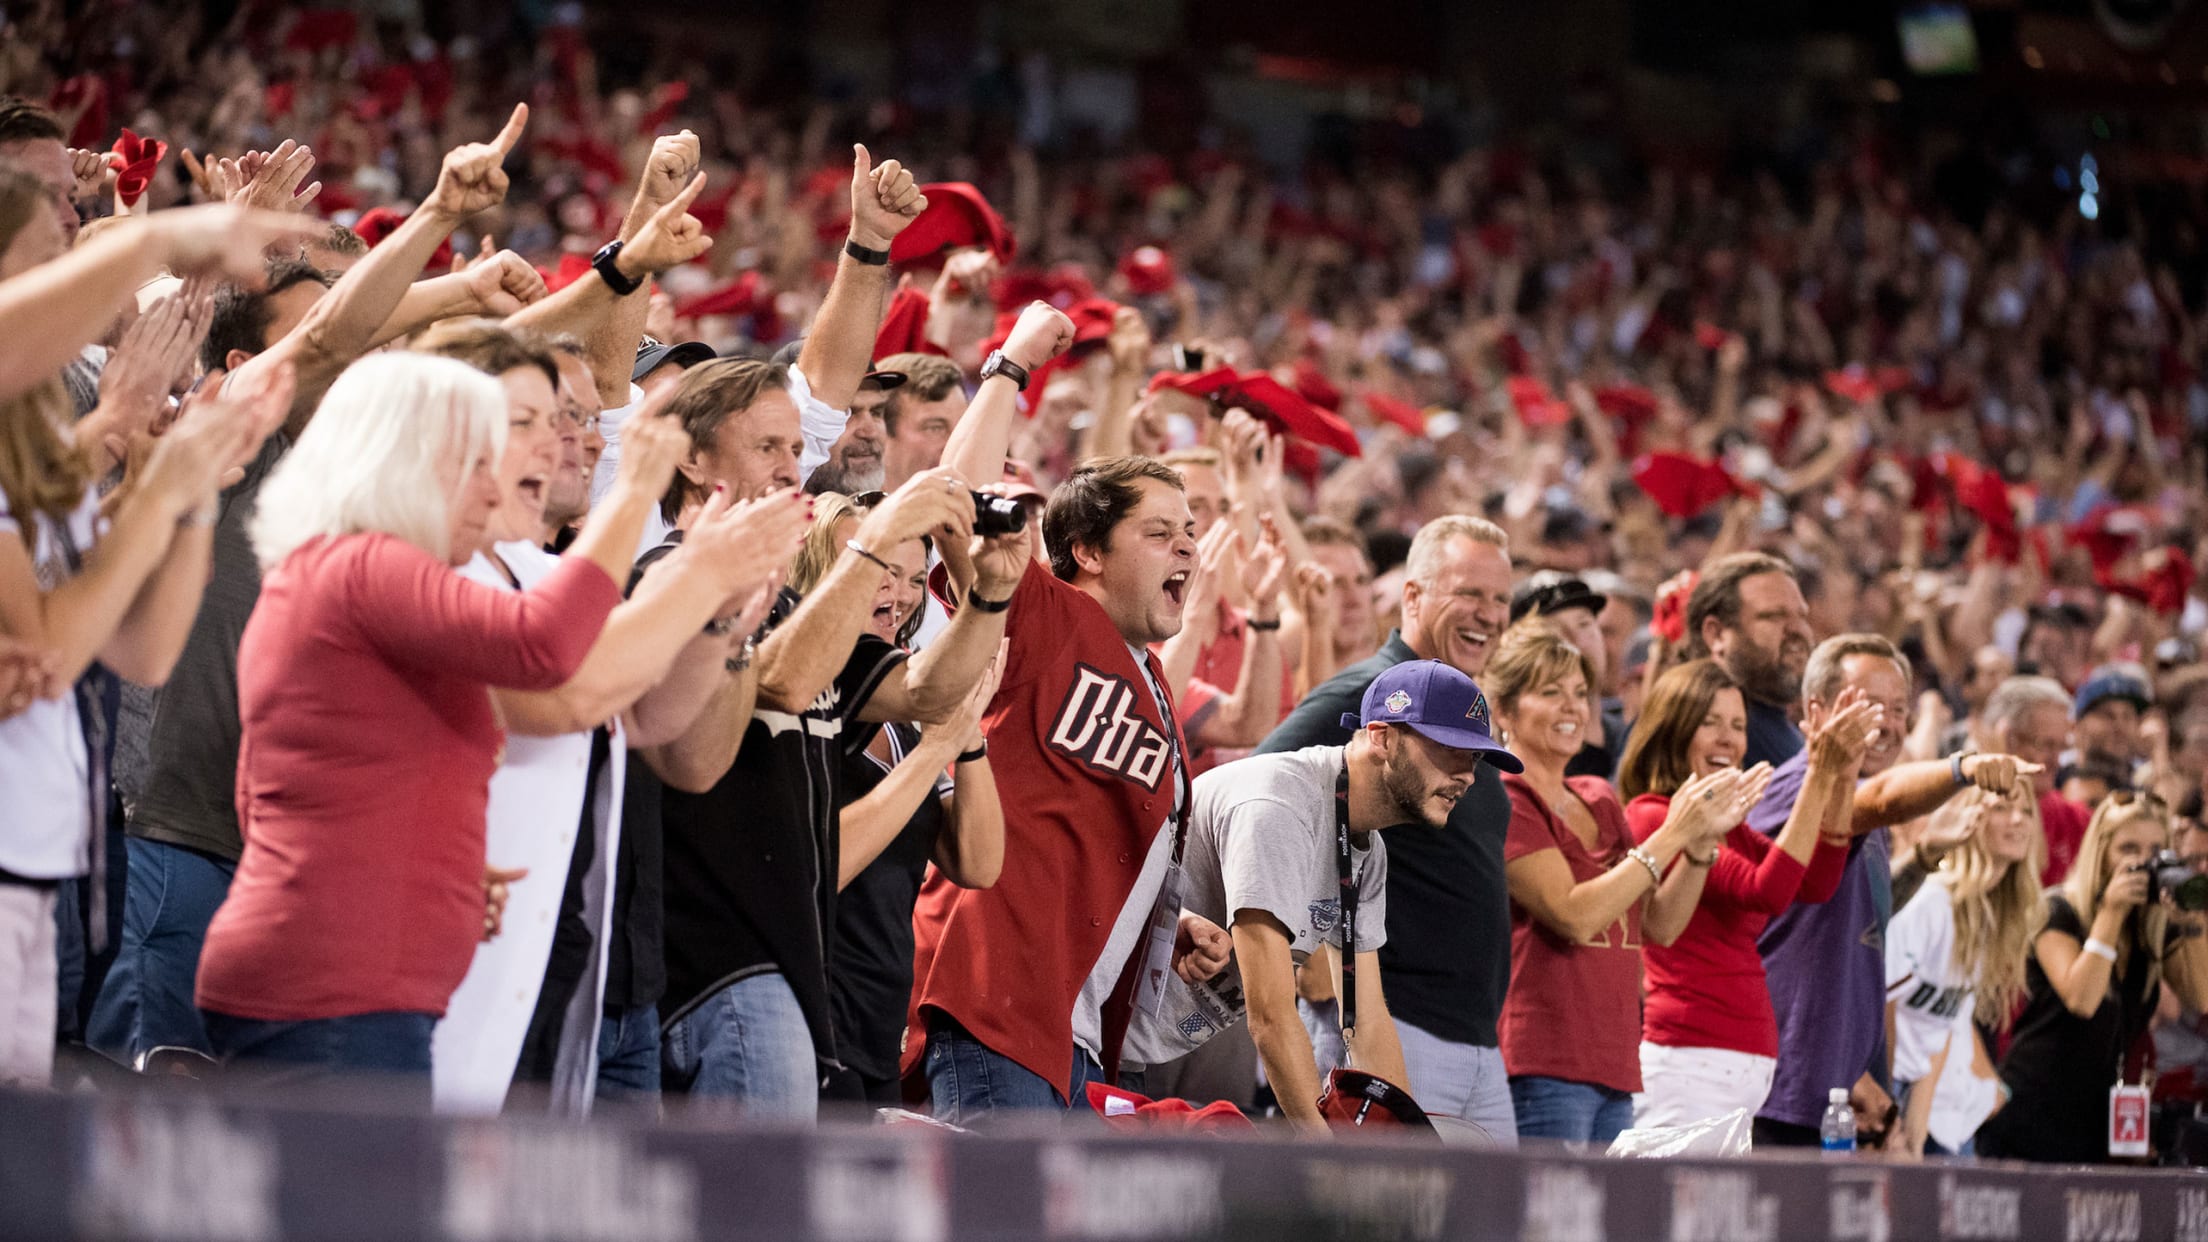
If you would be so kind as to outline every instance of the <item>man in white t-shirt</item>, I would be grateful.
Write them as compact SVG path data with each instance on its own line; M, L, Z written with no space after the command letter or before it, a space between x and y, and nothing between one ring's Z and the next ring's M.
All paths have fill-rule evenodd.
M1253 1039L1285 1116L1321 1129L1319 1074L1311 1043L1296 1009L1296 969L1322 944L1340 945L1354 923L1354 999L1347 1046L1352 1064L1399 1085L1408 1081L1396 1032L1382 993L1377 951L1385 940L1386 852L1376 831L1404 824L1441 829L1458 798L1477 780L1482 759L1508 772L1522 765L1488 734L1486 701L1472 680L1450 665L1428 660L1397 664L1370 683L1359 714L1341 723L1359 729L1346 747L1324 746L1245 759L1208 772L1195 782L1184 859L1186 885L1181 909L1230 928L1235 958L1226 970L1193 987L1172 975L1156 1008L1137 1017L1129 1035L1129 1056L1152 1063L1184 1054L1247 1017Z

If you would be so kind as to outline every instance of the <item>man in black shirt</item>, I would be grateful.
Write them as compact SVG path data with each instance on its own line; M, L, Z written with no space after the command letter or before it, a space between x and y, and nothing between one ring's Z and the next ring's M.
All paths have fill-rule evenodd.
M1782 765L1802 750L1803 738L1790 713L1801 693L1803 673L1816 640L1810 626L1808 608L1792 566L1780 558L1750 551L1721 558L1704 569L1688 600L1686 626L1689 658L1712 657L1741 689L1747 702L1747 745L1741 766Z
M1477 1125L1501 1145L1516 1145L1515 1118L1495 1030L1510 977L1511 926L1502 852L1512 811L1500 781L1479 780L1464 791L1443 829L1389 840L1386 931L1380 959L1414 1097L1430 1112L1447 1113ZM1449 515L1430 522L1415 536L1408 561L1400 624L1377 653L1315 688L1259 748L1260 754L1347 743L1351 733L1339 721L1359 712L1365 688L1387 668L1412 659L1441 659L1476 680L1507 623L1513 590L1506 534L1493 524L1477 517Z

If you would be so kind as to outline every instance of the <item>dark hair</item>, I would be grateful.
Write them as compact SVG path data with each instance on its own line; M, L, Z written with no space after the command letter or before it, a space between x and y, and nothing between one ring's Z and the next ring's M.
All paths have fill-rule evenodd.
M265 337L274 317L273 298L301 284L312 283L328 288L333 283L326 273L300 258L282 258L269 261L265 288L259 292L228 284L219 289L213 301L209 329L200 351L204 370L225 368L232 350L255 356L272 345Z
M17 96L0 96L0 143L34 140L66 141L66 132L55 114L40 105Z
M687 369L668 403L667 413L679 419L695 451L710 447L727 418L747 411L765 392L786 390L789 384L789 367L774 362L722 357ZM660 507L665 520L673 522L691 498L692 484L677 470Z
M410 351L454 359L496 378L510 371L534 368L543 374L556 391L559 381L557 364L550 345L541 334L525 329L516 330L490 318L473 318L441 322L415 339Z
M1140 503L1142 491L1139 485L1144 478L1163 483L1178 491L1184 490L1178 471L1152 458L1137 454L1086 461L1051 495L1043 515L1043 533L1053 575L1063 581L1072 581L1078 573L1074 550L1077 546L1108 552L1112 530Z
M1794 567L1780 558L1759 552L1743 552L1722 558L1703 570L1688 602L1686 621L1687 654L1696 658L1710 654L1701 636L1705 620L1714 617L1724 629L1739 627L1742 609L1741 585L1747 578L1776 573L1798 580Z
M345 225L333 223L329 225L325 233L307 244L307 248L326 250L336 254L355 258L366 255L370 248L365 239Z
M1628 802L1646 792L1670 796L1693 775L1687 759L1688 747L1721 691L1740 688L1716 661L1705 658L1675 666L1656 680L1630 734L1618 772L1619 798Z
M963 391L963 374L957 364L938 356L903 352L884 358L874 364L874 370L901 372L906 376L904 384L889 390L881 410L886 434L894 436L904 401L911 400L927 403L942 400L954 391Z

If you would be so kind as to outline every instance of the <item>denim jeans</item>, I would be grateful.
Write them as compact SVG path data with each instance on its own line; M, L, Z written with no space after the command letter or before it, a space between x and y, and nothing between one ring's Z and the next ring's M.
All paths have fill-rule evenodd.
M971 1125L999 1111L1090 1111L1086 1089L1089 1082L1109 1082L1100 1065L1077 1044L1073 1049L1070 1074L1071 1103L1049 1082L1012 1059L987 1047L950 1019L931 1013L928 1020L928 1041L924 1065L929 1082L934 1117L953 1124ZM1140 1073L1122 1073L1117 1086L1139 1092L1143 1090Z
M118 951L93 1008L87 1035L88 1046L115 1061L139 1069L147 1052L162 1046L213 1053L194 998L196 972L208 924L227 894L236 864L180 846L133 837L126 844L128 876Z
M629 1007L608 1007L599 1027L595 1095L597 1103L657 1107L661 1082L661 1052L657 1004Z
M436 1017L430 1014L388 1011L321 1019L282 1021L254 1020L203 1009L202 1014L213 1051L220 1061L269 1085L288 1085L329 1082L353 1075L376 1075L385 1078L389 1087L426 1107L430 1099L431 1046Z
M1479 1127L1496 1147L1508 1149L1517 1146L1518 1131L1508 1075L1498 1048L1447 1041L1398 1018L1396 1025L1410 1082L1405 1087L1421 1107L1431 1114L1451 1116Z
M1510 1087L1520 1138L1554 1139L1605 1147L1633 1121L1633 1095L1591 1084L1540 1076L1511 1077Z
M820 1075L812 1035L790 986L779 972L746 977L706 998L665 1028L662 1038L662 1080L667 1090L703 1097L738 1100L749 1115L810 1121L817 1119Z

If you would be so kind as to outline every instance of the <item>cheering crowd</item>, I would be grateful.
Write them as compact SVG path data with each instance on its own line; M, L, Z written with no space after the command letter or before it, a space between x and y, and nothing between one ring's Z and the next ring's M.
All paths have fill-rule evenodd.
M1751 1116L1757 1145L1815 1145L1831 1102L1888 1150L2081 1162L2109 1158L2111 1087L2208 1064L2208 684L2194 562L2208 533L2208 391L2195 324L2208 296L2200 218L2142 189L2126 230L2102 229L1990 166L1975 197L1879 140L1735 183L1654 166L1627 176L1501 142L1277 178L1238 157L961 152L945 138L816 107L798 121L672 84L594 96L590 53L555 25L542 75L505 104L445 46L396 57L369 34L300 15L131 70L11 63L0 118L0 618L0 1082L53 1083L57 1045L126 1071L274 1084L376 1074L386 1091L446 1110L656 1108L677 1096L802 1120L839 1101L905 1107L969 1127L1007 1110L1275 1115L1316 1131L1390 1090L1498 1146Z

